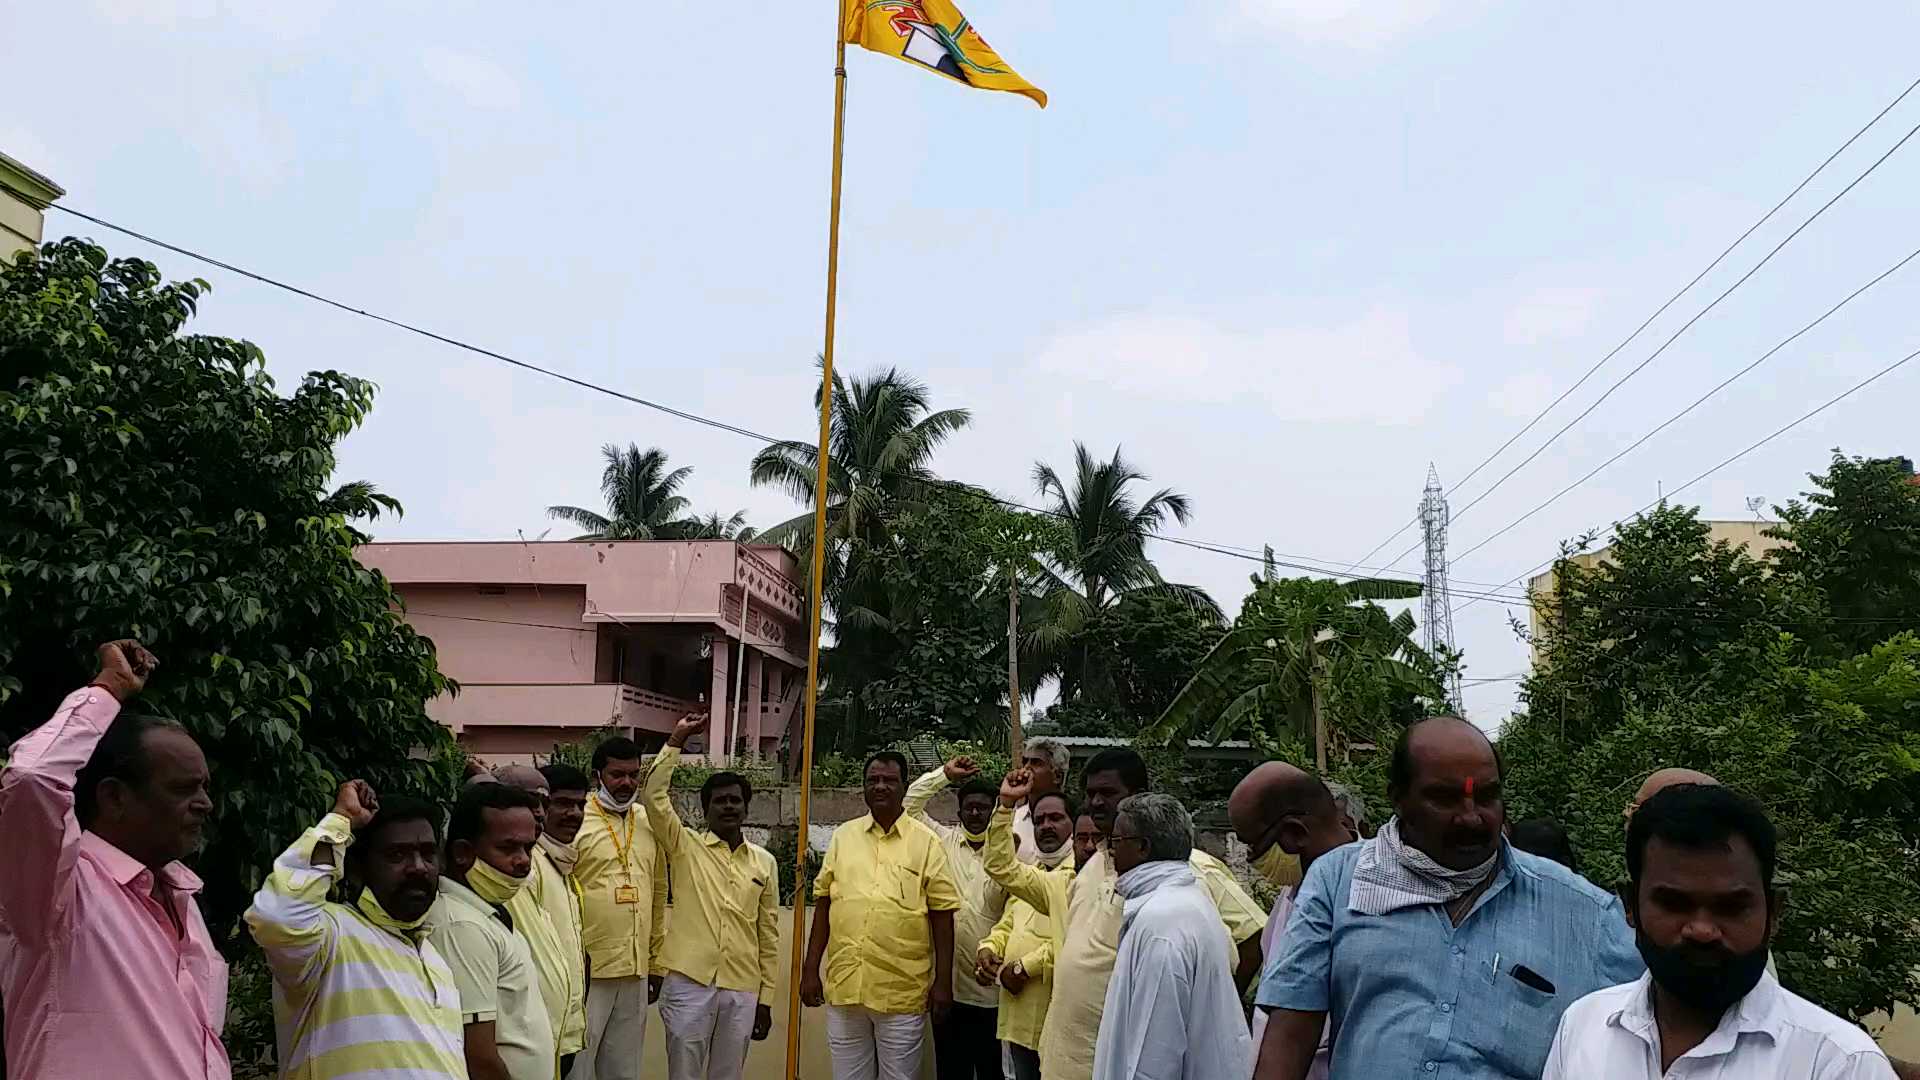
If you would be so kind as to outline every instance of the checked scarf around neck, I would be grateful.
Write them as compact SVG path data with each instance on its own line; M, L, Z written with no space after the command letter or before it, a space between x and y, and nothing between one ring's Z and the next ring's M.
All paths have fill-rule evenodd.
M1397 817L1390 819L1360 854L1353 872L1348 900L1348 910L1373 917L1409 907L1451 903L1477 888L1493 874L1499 865L1504 843L1482 864L1465 870L1450 870L1402 840Z

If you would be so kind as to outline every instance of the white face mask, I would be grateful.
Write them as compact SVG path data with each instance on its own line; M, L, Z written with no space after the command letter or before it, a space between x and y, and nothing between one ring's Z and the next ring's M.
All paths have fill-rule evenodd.
M618 812L624 812L634 803L634 797L630 796L624 801L616 799L603 783L595 793L595 797L608 809Z

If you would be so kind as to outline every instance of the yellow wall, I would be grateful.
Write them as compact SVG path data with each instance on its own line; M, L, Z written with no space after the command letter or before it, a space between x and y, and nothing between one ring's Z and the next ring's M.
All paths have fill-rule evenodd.
M0 260L8 260L17 251L41 243L44 217L39 207L14 195L8 188L23 191L37 199L49 202L65 193L58 186L26 166L0 153L0 208Z

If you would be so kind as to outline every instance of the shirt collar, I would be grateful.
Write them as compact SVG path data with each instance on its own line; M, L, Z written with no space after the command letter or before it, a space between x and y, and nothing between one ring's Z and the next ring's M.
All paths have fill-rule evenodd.
M1771 973L1764 973L1755 987L1724 1015L1714 1031L1686 1056L1697 1058L1711 1057L1732 1052L1741 1034L1758 1034L1774 1041L1781 987ZM1646 972L1633 985L1633 990L1625 1003L1607 1018L1607 1023L1635 1034L1657 1049L1658 1039L1652 1008L1652 976Z
M132 886L149 872L149 868L91 831L84 831L80 843L81 851L103 868L116 883L124 887ZM161 868L158 875L172 890L198 894L203 888L203 881L180 862L175 861Z
M484 900L469 887L443 872L439 878L440 894L453 902L461 903L471 907L500 923L510 931L514 929L512 917L504 908L493 905Z
M888 828L882 828L876 819L871 813L865 816L868 823L866 827L867 831L873 832L883 836L896 835L900 833L902 824L909 818L904 813Z

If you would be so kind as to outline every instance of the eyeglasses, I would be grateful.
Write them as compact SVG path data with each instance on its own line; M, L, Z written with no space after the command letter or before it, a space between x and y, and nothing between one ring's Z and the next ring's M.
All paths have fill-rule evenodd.
M1117 844L1123 841L1132 841L1141 843L1144 846L1146 842L1144 837L1128 835L1123 835L1115 834L1108 837L1110 844Z

